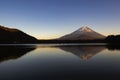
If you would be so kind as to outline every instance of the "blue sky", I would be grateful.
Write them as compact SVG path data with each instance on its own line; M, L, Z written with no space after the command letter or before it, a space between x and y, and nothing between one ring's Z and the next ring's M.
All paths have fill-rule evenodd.
M120 0L0 0L0 25L2 25L13 28L17 28L39 39L50 39L59 37L65 34L70 33L85 25L98 32L104 34L102 35L120 34Z

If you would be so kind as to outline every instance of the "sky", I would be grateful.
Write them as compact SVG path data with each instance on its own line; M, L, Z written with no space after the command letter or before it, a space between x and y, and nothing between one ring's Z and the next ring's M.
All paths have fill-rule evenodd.
M83 26L87 26L96 31L104 35L110 35L114 34L115 35L120 34L120 0L0 0L0 25L6 26L7 27L20 29L28 34L33 36L39 39L52 39L60 37L64 35L72 32L82 27Z

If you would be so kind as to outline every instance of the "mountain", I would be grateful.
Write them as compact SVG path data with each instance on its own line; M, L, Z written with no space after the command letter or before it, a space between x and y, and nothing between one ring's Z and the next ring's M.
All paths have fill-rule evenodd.
M33 43L37 41L37 39L27 34L20 30L12 28L8 28L0 25L0 43Z
M105 39L105 36L99 33L94 31L88 27L87 26L83 26L83 27L69 34L63 36L58 39L61 40L90 40L101 39Z

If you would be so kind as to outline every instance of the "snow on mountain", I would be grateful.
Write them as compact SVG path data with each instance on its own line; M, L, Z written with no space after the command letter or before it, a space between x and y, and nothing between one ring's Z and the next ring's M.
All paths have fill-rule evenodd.
M66 35L59 38L59 40L89 40L100 39L104 39L105 37L105 36L99 33L94 31L88 27L86 26L84 26L79 29L71 33Z
M86 26L83 26L83 27L78 30L78 31L85 32L92 32L94 30L92 30Z

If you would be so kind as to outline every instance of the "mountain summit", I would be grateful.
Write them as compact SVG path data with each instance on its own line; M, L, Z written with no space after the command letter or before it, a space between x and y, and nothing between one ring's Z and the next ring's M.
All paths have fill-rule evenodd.
M58 39L61 40L91 40L100 39L104 39L105 37L105 36L97 32L96 32L88 27L86 26L84 26L79 29L69 34L63 36Z
M76 31L85 32L92 32L93 30L86 26L84 26L79 29Z

